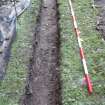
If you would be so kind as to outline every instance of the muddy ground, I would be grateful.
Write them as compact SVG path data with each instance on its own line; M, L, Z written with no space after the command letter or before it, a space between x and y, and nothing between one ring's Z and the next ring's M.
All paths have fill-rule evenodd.
M105 0L95 0L95 4L97 8L98 6L100 9L99 13L97 17L96 29L101 33L103 39L105 40Z
M57 1L55 0L42 0L41 5L40 11L39 12L39 16L37 21L37 25L34 37L33 44L33 52L29 72L29 79L26 87L26 91L22 105L61 105L61 101L60 92L61 88L60 87L60 80L59 61L59 38L58 19L58 14Z

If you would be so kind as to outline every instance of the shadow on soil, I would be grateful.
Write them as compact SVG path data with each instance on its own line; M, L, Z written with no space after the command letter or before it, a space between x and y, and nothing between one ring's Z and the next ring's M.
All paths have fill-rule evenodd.
M32 57L30 60L30 64L29 71L26 88L25 94L23 97L22 101L22 105L62 105L61 88L61 83L60 76L61 76L59 68L60 64L60 58L59 54L60 50L60 43L59 24L59 16L57 2L56 0L42 0L40 7L39 14L37 18L37 24L33 40L33 50Z

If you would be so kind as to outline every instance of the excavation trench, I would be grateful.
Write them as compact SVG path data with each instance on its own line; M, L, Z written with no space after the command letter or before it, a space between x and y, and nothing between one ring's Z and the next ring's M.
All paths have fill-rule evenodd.
M59 39L58 18L58 14L57 1L55 0L42 0L41 2L41 6L37 23L36 31L34 35L33 46L33 52L29 72L29 77L27 83L26 90L23 103L22 105L59 105L61 104L60 99L61 101L60 94L60 80L59 61Z

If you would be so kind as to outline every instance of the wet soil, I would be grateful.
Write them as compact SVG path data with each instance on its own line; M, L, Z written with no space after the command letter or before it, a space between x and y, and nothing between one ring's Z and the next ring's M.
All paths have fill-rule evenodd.
M55 0L42 0L41 6L37 23L37 26L36 31L34 36L33 45L33 52L31 61L31 65L29 71L29 76L26 88L26 90L22 105L61 105L61 101L60 92L61 89L60 84L60 80L59 61L59 41L58 16L57 1Z
M100 7L100 12L97 17L96 29L100 32L103 39L105 40L105 0L95 0L95 5L98 7Z

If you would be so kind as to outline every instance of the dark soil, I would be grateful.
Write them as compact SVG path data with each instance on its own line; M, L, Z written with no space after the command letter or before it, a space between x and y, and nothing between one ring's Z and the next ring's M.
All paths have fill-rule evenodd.
M101 34L103 39L105 40L105 0L95 0L95 5L96 5L101 8L101 10L98 16L97 17L97 21L96 28Z
M55 0L42 0L38 22L36 30L34 37L33 46L33 54L31 62L31 67L29 71L29 79L26 87L26 91L24 100L22 105L61 105L60 90L61 90L60 85L60 81L59 60L59 40L58 21L58 16L57 5L57 1Z
M97 18L97 24L96 28L101 34L103 39L105 40L105 10L103 10L103 12L102 10L100 14Z

